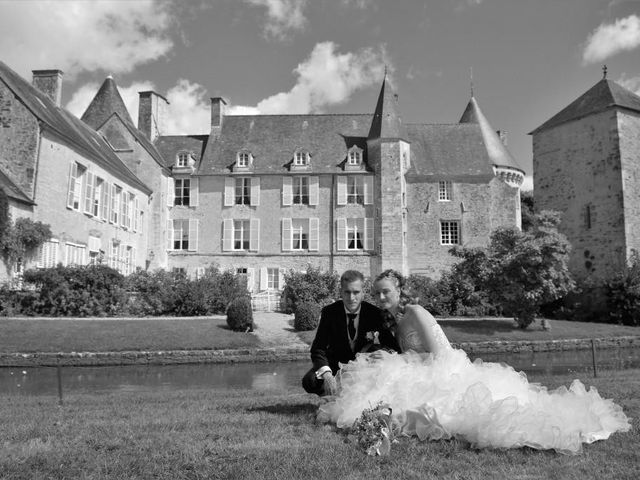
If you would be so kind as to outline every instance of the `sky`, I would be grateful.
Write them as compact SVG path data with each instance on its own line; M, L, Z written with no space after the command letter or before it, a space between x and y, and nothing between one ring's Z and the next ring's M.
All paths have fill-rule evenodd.
M457 123L472 93L494 129L507 132L507 147L526 174L524 189L532 189L532 161L531 132L603 78L603 65L607 65L607 77L640 95L640 0L0 0L0 60L30 81L32 69L59 69L64 72L62 105L80 117L106 77L112 74L135 122L139 91L154 90L170 101L170 117L164 134L201 134L210 131L210 97L224 97L232 114L331 113L373 113L385 70L399 97L399 111L405 123Z

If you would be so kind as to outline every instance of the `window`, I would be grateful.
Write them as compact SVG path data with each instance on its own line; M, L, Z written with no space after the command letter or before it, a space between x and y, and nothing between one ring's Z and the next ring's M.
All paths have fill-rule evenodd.
M111 243L111 246L109 254L109 266L114 269L120 270L120 265L121 263L119 257L119 250L120 242L114 239Z
M120 205L122 193L122 188L112 183L111 194L111 220L110 218L111 223L118 224L119 217L120 211Z
M89 264L94 265L101 264L103 260L103 252L101 249L101 240L99 237L89 236L88 248L89 256Z
M440 229L441 245L456 245L460 244L460 225L459 221L440 221Z
M439 201L452 201L452 181L439 181Z
M267 288L270 290L280 290L280 273L279 268L267 268Z
M282 218L282 251L299 251L304 250L317 251L319 242L319 218Z
M292 197L293 204L309 204L309 178L304 176L298 176L292 178L292 189L293 199Z
M251 183L249 177L240 177L235 179L235 205L249 205L251 200Z
M304 250L308 249L308 221L303 219L294 219L292 222L292 250Z
M93 214L93 208L95 192L95 176L91 171L85 172L84 185L85 198L84 209L84 213L91 215Z
M175 179L174 183L175 187L174 205L190 206L190 179Z
M348 176L338 176L337 181L337 205L356 204L360 204L369 205L373 203L373 176L369 175L352 175Z
M177 154L176 165L178 167L185 167L189 166L189 160L191 156L190 152L186 152L182 151L184 152L180 152Z
M79 211L82 199L82 191L83 183L85 180L86 167L85 167L75 162L70 165L67 201L67 207L74 209Z
M120 201L121 211L120 223L123 228L129 228L130 224L130 196L129 192L123 190L121 193L122 197Z
M65 251L66 265L85 265L85 256L86 246L70 243L65 243Z
M294 155L294 159L293 164L295 166L304 166L308 165L309 161L309 153L305 151L296 151Z
M251 293L254 289L254 268L238 267L236 270L236 274L240 277L244 279L247 290Z
M250 220L234 220L233 225L233 250L249 250L250 244Z
M249 167L250 163L250 154L247 152L239 152L237 156L237 159L236 166L240 168L245 168Z
M362 152L357 149L353 149L349 151L348 156L348 165L354 166L356 165L360 165L362 161Z
M173 220L173 250L189 250L189 219L183 219L181 220Z
M128 275L134 272L135 268L135 249L131 246L126 246L124 249L123 268L122 272L124 275Z
M374 234L373 230L374 224L372 218L339 218L337 221L337 250L373 250L373 244Z
M105 184L104 180L102 178L95 176L95 185L93 199L93 203L91 213L94 217L99 217L102 213L102 204L104 196Z
M58 240L53 239L45 242L38 248L37 261L36 268L49 268L54 267L58 264L59 250L59 244Z

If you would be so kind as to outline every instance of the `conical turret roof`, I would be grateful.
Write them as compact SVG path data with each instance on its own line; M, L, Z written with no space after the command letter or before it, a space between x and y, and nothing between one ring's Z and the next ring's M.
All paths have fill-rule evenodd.
M459 122L462 124L477 124L480 128L483 141L489 158L494 166L499 167L507 167L516 169L523 172L523 170L517 163L505 146L482 112L475 98L472 96Z
M398 110L398 105L397 96L389 84L385 74L368 136L368 139L389 138L400 138L406 140L408 137L405 129L402 123Z
M90 104L80 119L94 129L98 130L113 113L118 113L120 117L132 124L133 123L129 113L119 92L116 84L113 78L109 75L105 80Z

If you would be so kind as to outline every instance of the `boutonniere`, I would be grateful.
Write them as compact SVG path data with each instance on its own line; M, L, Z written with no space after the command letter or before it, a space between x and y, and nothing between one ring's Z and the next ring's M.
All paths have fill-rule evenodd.
M375 345L379 345L380 344L379 337L379 332L377 331L368 331L366 335L366 339L371 342Z

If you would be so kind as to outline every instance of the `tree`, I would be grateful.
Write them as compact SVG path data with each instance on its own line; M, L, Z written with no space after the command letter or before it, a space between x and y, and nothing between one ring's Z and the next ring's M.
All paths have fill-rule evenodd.
M17 262L23 262L25 256L32 254L38 247L51 238L52 234L50 226L39 221L35 222L28 218L19 218L12 224L9 220L6 224L2 233L1 244L2 253L8 265L12 265Z
M507 313L512 314L521 328L525 328L533 322L541 306L562 297L575 288L575 283L568 270L568 257L571 247L565 236L557 231L560 220L559 212L544 211L533 216L531 228L525 232L513 227L497 229L492 233L489 246L484 254L480 249L457 248L451 253L463 259L457 267L473 276L476 283Z
M522 230L526 232L532 228L534 223L535 212L534 207L534 198L533 191L521 191L520 197L521 207L521 222Z

